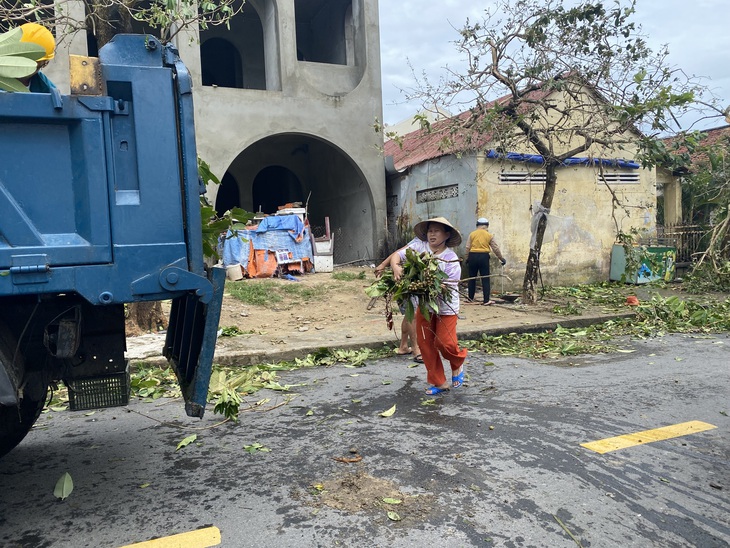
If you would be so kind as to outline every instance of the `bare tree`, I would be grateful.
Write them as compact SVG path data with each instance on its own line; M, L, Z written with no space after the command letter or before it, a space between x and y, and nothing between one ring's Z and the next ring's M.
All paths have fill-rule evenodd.
M675 127L676 116L695 106L704 88L679 70L668 65L666 47L655 53L648 47L639 27L632 20L635 4L621 0L610 2L583 0L577 3L560 0L497 0L492 8L487 9L481 21L466 21L456 45L469 64L464 72L450 71L437 85L424 80L410 97L419 97L425 105L435 105L454 111L468 109L463 115L453 118L444 142L459 142L462 149L477 149L487 144L500 151L531 151L542 156L546 179L538 211L533 211L533 236L523 284L523 300L528 303L535 303L543 237L557 182L556 169L567 159L582 153L593 155L629 150L648 168L656 161L656 136Z
M210 26L227 25L232 17L241 11L245 0L177 0L173 1L157 0L83 0L83 17L76 16L79 10L73 8L80 4L78 0L35 1L15 0L0 0L0 32L27 22L36 22L57 30L56 37L61 44L67 36L80 31L89 32L97 41L99 47L104 46L115 34L132 32L134 21L140 24L147 30L164 42L169 42L183 29L196 25L204 29Z

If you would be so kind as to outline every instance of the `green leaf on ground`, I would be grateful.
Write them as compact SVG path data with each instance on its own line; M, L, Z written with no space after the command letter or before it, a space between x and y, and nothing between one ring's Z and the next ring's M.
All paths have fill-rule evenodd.
M243 447L245 451L251 454L258 452L271 452L271 449L270 449L259 443L254 443L250 445L246 445Z
M389 417L393 415L396 411L396 409L397 405L393 405L391 408L381 413L380 412L380 416L387 417Z
M73 481L71 475L66 471L59 479L56 484L54 490L54 496L61 500L65 500L73 491L74 487Z
M393 498L389 498L387 497L382 499L384 503L394 505L401 504L402 502L402 500Z
M185 447L196 440L198 435L194 434L184 438L183 440L179 442L176 448L176 452L177 451Z

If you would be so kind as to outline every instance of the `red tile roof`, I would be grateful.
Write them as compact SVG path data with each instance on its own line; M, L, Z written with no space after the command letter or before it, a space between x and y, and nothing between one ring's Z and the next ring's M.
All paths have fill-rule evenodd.
M708 161L707 153L703 151L708 147L717 144L721 144L723 140L730 146L730 125L727 125L702 131L706 136L701 142L701 150L693 152L690 156L690 160L693 165L701 165ZM673 136L662 140L670 147L679 137ZM681 147L675 152L681 154L687 152L686 147Z
M408 167L419 164L428 160L451 154L463 149L464 133L451 135L451 129L454 118L466 119L470 115L468 111L455 117L439 121L431 125L430 130L426 129L417 130L404 135L401 139L390 140L385 143L385 156L392 156L395 168L399 171ZM482 136L485 143L489 141L489 136Z
M480 133L453 123L456 119L465 122L471 122L472 109L453 117L439 121L431 125L430 129L422 129L411 132L403 136L400 144L397 139L388 141L384 144L384 155L393 157L394 167L399 171L432 159L455 153L488 148L493 141L494 132ZM538 105L540 101L553 92L538 90L529 93L526 97L530 99L529 103L521 103L521 110L525 111ZM508 95L489 103L485 106L485 110L490 110L494 105L507 103L511 96Z

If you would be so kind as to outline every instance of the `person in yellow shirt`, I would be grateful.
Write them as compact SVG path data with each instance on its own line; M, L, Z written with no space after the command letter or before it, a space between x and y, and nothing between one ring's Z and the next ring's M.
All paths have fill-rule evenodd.
M494 253L504 267L506 262L493 236L488 230L489 222L486 218L480 217L477 221L475 230L470 233L465 248L466 255L465 260L467 264L469 276L468 287L468 302L474 302L476 290L476 277L481 276L483 294L483 305L490 305L494 304L490 297L491 293L490 272L490 253Z

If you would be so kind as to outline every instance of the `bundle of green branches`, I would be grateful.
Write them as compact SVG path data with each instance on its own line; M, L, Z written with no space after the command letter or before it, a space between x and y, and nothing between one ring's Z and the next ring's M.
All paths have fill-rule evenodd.
M371 297L384 297L386 304L386 321L390 330L393 326L392 313L392 302L405 305L405 316L408 321L412 321L415 315L414 301L418 303L418 307L425 318L430 320L430 314L438 311L438 298L448 300L450 296L450 289L446 283L447 274L438 267L440 260L427 253L419 253L411 249L406 249L406 256L402 264L403 274L400 280L395 281L392 270L386 270L380 278L364 291Z

